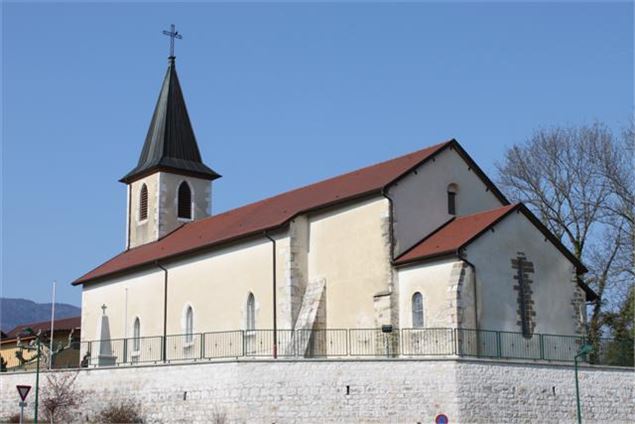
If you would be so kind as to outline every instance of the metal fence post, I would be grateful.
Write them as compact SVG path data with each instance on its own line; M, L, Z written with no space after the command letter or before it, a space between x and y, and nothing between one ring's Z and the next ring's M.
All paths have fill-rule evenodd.
M123 363L127 363L128 362L127 359L128 358L127 351L127 338L124 338L123 341Z
M497 354L497 358L501 358L501 344L500 331L496 331L496 336Z
M346 356L350 356L350 329L347 328L346 331Z
M246 355L246 344L245 331L243 330L240 331L242 342L242 354L241 356L245 357Z
M543 334L539 334L540 350L540 359L543 360L545 359L544 350L544 343Z
M201 333L200 336L200 359L204 359L205 355L205 333Z
M453 330L452 328L452 340L453 338L452 346L453 350L452 354L457 355L459 355L460 350L459 345L459 341L458 328L454 328Z

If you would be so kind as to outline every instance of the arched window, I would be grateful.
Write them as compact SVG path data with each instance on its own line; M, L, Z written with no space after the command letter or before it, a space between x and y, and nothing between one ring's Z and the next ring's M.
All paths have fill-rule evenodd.
M148 192L146 184L143 184L140 191L139 202L139 220L143 220L147 219L148 213Z
M249 293L247 300L246 309L246 330L255 330L255 299L253 293Z
M185 320L185 329L186 335L185 339L186 343L192 343L193 339L193 310L191 306L188 306L186 311Z
M448 214L452 215L456 215L456 197L458 190L458 186L453 183L448 185L447 192L447 196Z
M183 181L180 185L178 189L178 203L177 210L179 218L192 219L192 204L191 191L189 186L187 182Z
M413 328L421 328L424 326L423 301L422 295L420 292L416 292L412 297L412 324Z
M140 320L137 316L134 321L133 330L133 351L139 351L140 349Z

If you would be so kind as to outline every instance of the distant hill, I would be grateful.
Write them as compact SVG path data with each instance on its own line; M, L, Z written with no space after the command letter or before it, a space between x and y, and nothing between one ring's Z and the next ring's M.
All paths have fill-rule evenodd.
M6 333L20 324L43 321L49 321L51 316L51 303L36 303L32 301L24 299L0 298L0 329ZM61 303L55 303L55 317L58 319L81 315L81 309L73 305Z

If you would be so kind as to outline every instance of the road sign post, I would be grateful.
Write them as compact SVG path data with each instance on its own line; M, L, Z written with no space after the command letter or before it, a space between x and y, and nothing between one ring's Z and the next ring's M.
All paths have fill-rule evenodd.
M25 385L17 385L16 387L20 397L21 401L19 402L20 410L20 424L24 423L24 407L28 406L25 400L31 388L31 386Z
M27 405L27 402L23 401L20 401L19 403L20 409L20 413L19 422L20 424L24 423L24 409Z

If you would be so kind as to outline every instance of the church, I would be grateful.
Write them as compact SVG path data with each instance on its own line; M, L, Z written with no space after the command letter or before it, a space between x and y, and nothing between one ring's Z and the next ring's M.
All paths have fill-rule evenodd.
M337 354L336 330L373 331L377 334L410 334L401 331L435 329L508 332L530 341L535 333L577 336L585 335L586 304L597 296L582 280L586 267L522 204L511 204L456 140L451 140L278 195L218 214L210 214L213 198L212 184L221 177L201 157L177 74L174 56L170 56L150 125L137 165L119 180L127 186L127 249L74 281L82 290L81 339L102 344L82 352L105 365L140 358L148 348L165 359L167 352L179 351L180 358L207 351L201 340L202 334L242 334L242 349L275 357L288 353L290 340L301 332L309 336L295 343L295 354L310 356L309 341L328 331L321 355ZM130 341L124 354L112 344L117 340ZM407 354L404 341L390 353ZM371 345L369 349L386 349L386 345ZM149 345L157 338L160 345Z

